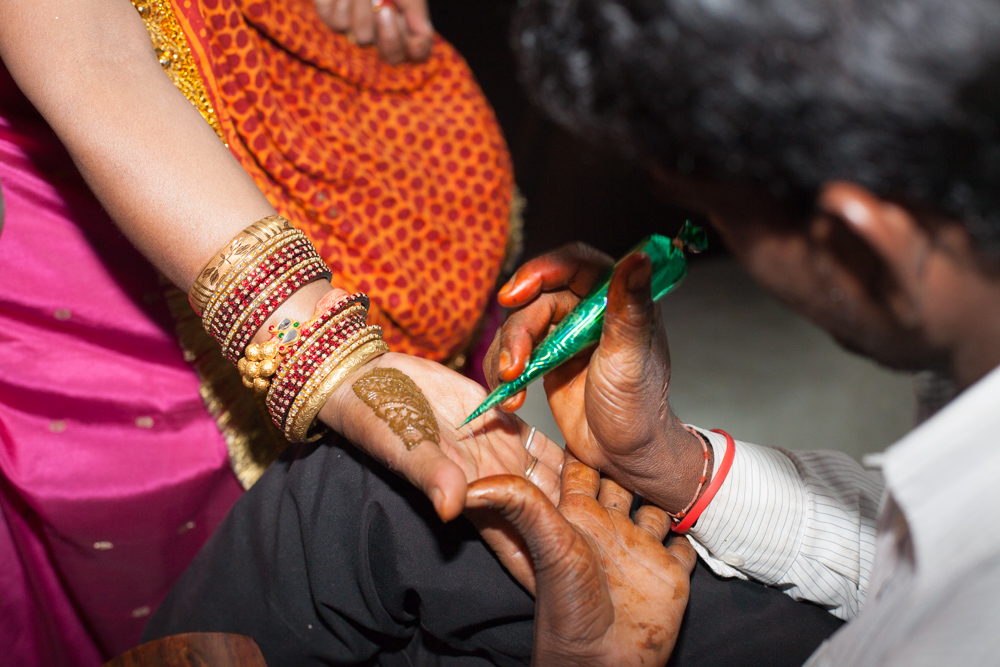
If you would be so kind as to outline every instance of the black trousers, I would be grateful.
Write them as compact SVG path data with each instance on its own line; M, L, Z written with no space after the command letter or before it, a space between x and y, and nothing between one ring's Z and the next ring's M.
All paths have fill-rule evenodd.
M180 632L207 631L232 632L254 637L271 666L344 664L423 665L525 664L531 659L533 600L505 571L468 521L461 519L443 525L421 493L343 441L336 438L322 445L292 446L238 502L146 626L144 641ZM819 607L796 602L776 590L751 582L718 579L700 562L693 576L690 603L671 666L800 665L817 646L841 624Z

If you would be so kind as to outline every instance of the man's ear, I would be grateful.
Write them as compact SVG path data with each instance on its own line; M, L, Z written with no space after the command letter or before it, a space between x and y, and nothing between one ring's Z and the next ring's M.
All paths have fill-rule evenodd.
M895 284L890 305L902 321L912 321L920 317L927 259L932 246L930 237L911 212L897 204L883 200L866 188L849 182L831 181L822 186L817 201L817 207L821 213L842 221L846 227L868 246L882 262Z

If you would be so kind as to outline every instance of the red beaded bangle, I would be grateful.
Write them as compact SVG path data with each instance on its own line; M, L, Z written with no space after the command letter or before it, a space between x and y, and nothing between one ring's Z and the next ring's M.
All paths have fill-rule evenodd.
M340 307L328 311L325 317L302 336L303 342L295 348L294 352L282 361L278 373L273 380L266 400L268 409L278 426L282 427L292 402L317 366L340 346L346 339L366 326L367 313L364 302L359 300L352 303L343 302Z
M681 510L675 514L667 513L675 523L683 519L695 504L698 499L705 484L708 480L709 471L709 467L711 463L711 454L708 443L703 436L695 430L678 421L679 424L699 441L703 448L703 456L704 460L702 474L700 478L699 483L689 503Z
M203 314L205 329L222 345L225 356L235 363L240 359L246 346L263 323L289 296L309 282L331 274L312 244L300 230L288 230L259 245L228 272L217 287Z
M216 287L202 314L202 318L208 333L215 335L211 328L218 317L225 317L226 313L220 311L224 308L231 313L239 310L234 308L232 292L243 286L247 281L261 279L266 276L265 266L286 247L300 240L302 233L294 229L290 229L270 239L265 243L259 245L236 264L224 277Z
M308 259L292 267L256 298L245 311L245 315L237 319L224 342L224 353L234 363L238 362L249 342L271 314L295 292L307 284L323 277L329 277L329 271L322 259L317 256Z
M725 431L713 428L713 432L726 436L727 448L719 467L706 490L683 520L671 527L674 533L684 533L691 528L711 502L729 473L732 465L735 453L735 443L733 438Z
M313 317L306 321L297 321L286 318L269 327L270 339L265 343L248 345L237 365L245 386L252 388L258 393L265 393L270 387L270 379L277 372L282 361L291 356L297 347L312 336L325 323L334 317L349 318L361 315L359 308L366 313L369 303L368 296L360 292L353 295L331 291L316 304ZM353 315L346 313L353 307Z

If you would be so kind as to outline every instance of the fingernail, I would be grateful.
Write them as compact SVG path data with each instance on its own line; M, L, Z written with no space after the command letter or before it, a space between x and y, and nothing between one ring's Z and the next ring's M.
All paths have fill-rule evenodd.
M627 278L626 285L629 291L639 291L644 288L650 279L651 273L651 263L648 256L643 253L645 259L642 263L638 263Z
M439 516L442 514L443 506L445 498L443 493L439 487L433 487L428 494Z
M511 355L507 349L502 349L499 355L498 366L498 371L501 373L505 372L509 367L511 363Z

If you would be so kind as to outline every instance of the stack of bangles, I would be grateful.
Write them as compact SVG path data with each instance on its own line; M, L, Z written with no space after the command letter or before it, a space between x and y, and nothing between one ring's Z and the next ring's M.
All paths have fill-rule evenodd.
M368 297L360 293L341 298L334 291L318 302L313 317L305 322L286 319L268 328L272 338L263 344L249 343L263 325L294 292L317 279L330 280L332 275L308 238L281 216L270 216L249 225L206 265L189 291L189 301L209 334L219 342L226 357L236 364L246 386L267 397L265 402L273 420L291 442L308 440L311 428L321 408L351 372L388 350L379 326L367 326Z

